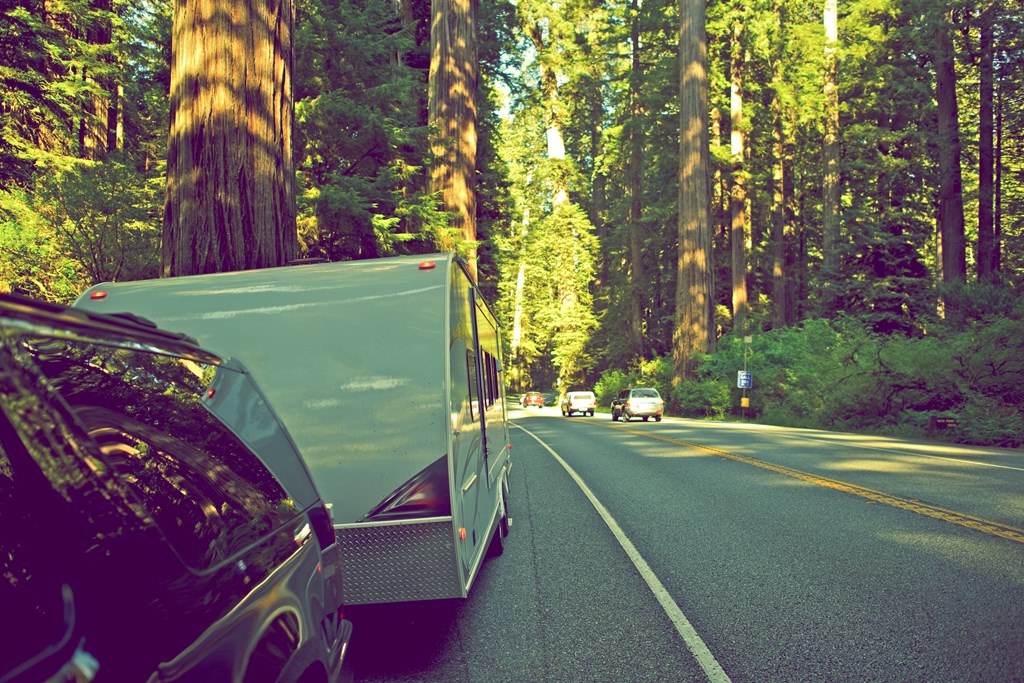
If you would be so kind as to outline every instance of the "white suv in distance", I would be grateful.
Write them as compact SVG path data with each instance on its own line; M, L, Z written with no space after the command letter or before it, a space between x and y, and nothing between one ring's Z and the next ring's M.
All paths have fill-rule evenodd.
M586 415L594 416L596 406L596 399L594 393L589 391L573 391L568 393L560 400L560 408L563 416L571 416L577 412Z

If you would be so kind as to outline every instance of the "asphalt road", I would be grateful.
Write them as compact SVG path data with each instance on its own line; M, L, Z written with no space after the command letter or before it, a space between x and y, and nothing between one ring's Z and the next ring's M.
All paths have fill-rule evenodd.
M357 681L499 682L728 681L861 681L1024 681L1024 452L911 443L857 435L680 420L614 423L607 416L562 418L556 408L514 410L512 487L509 504L513 523L503 556L487 561L467 600L348 608L355 629L351 650Z

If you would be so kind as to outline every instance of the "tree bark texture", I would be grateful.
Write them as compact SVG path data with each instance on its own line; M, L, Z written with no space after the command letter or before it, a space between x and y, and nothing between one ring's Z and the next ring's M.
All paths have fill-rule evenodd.
M294 257L296 245L294 172L292 157L293 100L293 44L294 7L290 0L177 0L175 5L171 63L170 121L162 274L169 276L280 266Z
M476 99L479 66L476 28L477 0L432 0L431 47L431 61L429 75L429 121L435 132L433 146L434 162L431 179L431 191L441 192L445 209L453 214L453 227L457 228L469 250L467 261L471 272L475 277L476 267L477 211L475 185L477 142L477 122Z
M694 355L714 352L715 348L712 254L711 246L712 232L710 204L710 159L708 125L707 37L705 27L705 0L680 0L680 111L679 230L675 326L673 332L674 384L693 378L696 365Z
M938 18L935 31L936 47L936 97L938 110L939 158L939 176L938 215L942 278L943 282L962 282L966 280L966 252L962 190L961 157L953 47L949 29L949 12Z
M631 0L631 30L630 127L630 207L629 220L630 260L629 346L631 355L643 357L644 353L642 324L644 307L642 289L644 281L642 215L643 176L644 172L643 133L641 91L643 75L640 57L639 22L639 0Z
M995 239L993 202L994 198L994 149L993 144L994 128L993 102L994 98L993 25L995 2L989 2L984 5L980 15L980 89L979 112L979 162L978 181L979 185L977 274L979 281L992 281L996 279L996 254L999 248Z
M772 201L771 205L772 285L773 319L774 327L779 328L791 325L796 321L794 301L793 268L794 232L792 224L788 220L785 175L786 170L784 117L780 92L783 86L782 61L782 41L775 55L770 105L772 120ZM783 33L783 26L781 4L775 4L778 30Z
M85 97L81 119L79 123L79 154L82 159L103 160L108 153L116 150L118 141L119 111L118 95L120 87L108 73L98 73L93 70L85 69L82 74L83 80L91 85L92 92ZM94 0L90 3L92 9L99 15L96 21L84 27L86 42L91 46L101 46L109 52L101 59L109 64L113 59L109 51L112 39L112 29L109 17L112 11L110 0Z
M745 333L747 308L746 253L746 210L747 200L745 184L745 145L743 125L743 94L744 60L742 37L743 18L740 14L734 21L732 38L730 67L731 83L730 103L731 107L731 124L730 145L732 165L730 199L731 226L730 230L733 325L734 333L741 335Z
M840 169L838 68L836 50L838 39L837 16L837 0L825 0L823 17L826 39L824 54L825 61L824 80L825 108L825 128L823 149L824 163L823 208L823 256L826 274L833 272L836 266L836 248L839 230L840 192Z

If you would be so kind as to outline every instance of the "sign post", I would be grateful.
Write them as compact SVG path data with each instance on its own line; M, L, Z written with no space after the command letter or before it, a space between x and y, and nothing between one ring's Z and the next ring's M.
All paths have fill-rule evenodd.
M737 387L743 390L740 404L741 408L741 419L745 418L745 411L749 406L749 399L747 396L747 390L752 388L752 372L747 370L747 359L750 353L750 346L752 342L752 337L748 335L744 337L744 358L743 370L738 371L737 380Z

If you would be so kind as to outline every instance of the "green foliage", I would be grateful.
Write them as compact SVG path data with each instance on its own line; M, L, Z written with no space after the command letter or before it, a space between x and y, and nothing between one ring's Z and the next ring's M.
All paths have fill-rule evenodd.
M426 120L425 79L411 27L403 27L393 5L386 2L325 2L310 0L302 5L296 36L296 113L299 166L299 240L304 254L342 260L458 248L446 214L438 209L437 198L424 191L429 163Z
M66 170L54 173L41 182L37 204L52 226L57 246L70 258L76 261L92 283L104 281L144 279L159 276L161 218L160 185L148 182L131 165L112 155L106 162L81 162Z
M519 356L528 364L535 361L540 351L544 352L557 372L556 377L544 378L553 380L560 386L573 386L583 381L593 361L584 352L596 323L593 313L590 286L593 276L597 244L592 232L593 228L579 208L570 205L561 207L540 220L526 236L524 254L525 279L524 286L529 298L524 300L523 345ZM535 371L536 379L544 377L544 373Z
M725 418L732 410L734 403L728 382L718 380L710 380L699 382L690 380L683 382L671 389L670 398L671 412L687 417L702 418L707 417L719 419Z
M61 303L70 303L90 282L77 261L63 254L60 250L51 225L34 207L24 190L16 190L0 191L0 291L11 292Z
M746 357L746 368L753 373L753 388L747 392L751 405L747 414L764 422L798 427L818 427L926 437L933 414L960 419L954 437L967 442L1015 446L1023 444L1021 423L1024 416L1024 306L1018 305L1009 315L989 314L985 321L913 339L902 335L878 335L856 319L806 321L799 327L779 329L754 336ZM699 382L682 384L672 391L672 410L688 416L737 414L742 390L735 388L736 372L744 367L744 342L729 336L720 340L718 352L702 362Z

